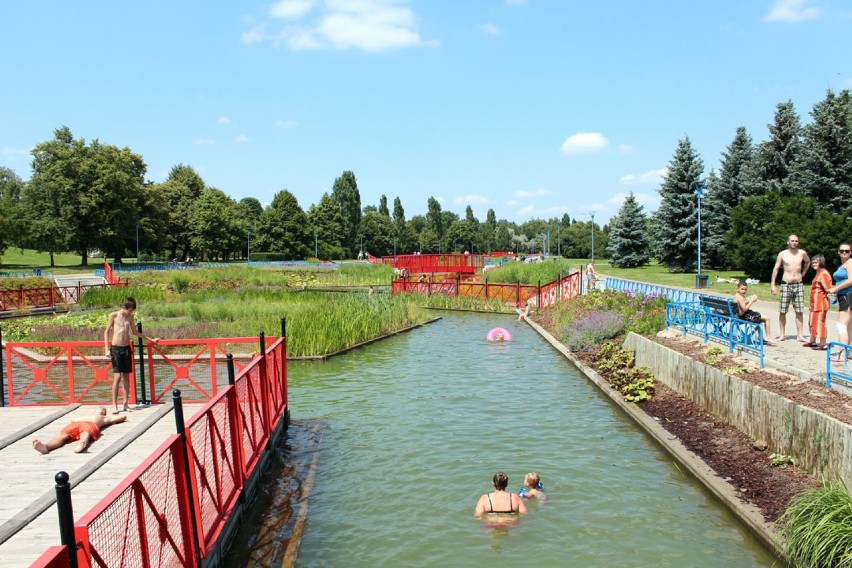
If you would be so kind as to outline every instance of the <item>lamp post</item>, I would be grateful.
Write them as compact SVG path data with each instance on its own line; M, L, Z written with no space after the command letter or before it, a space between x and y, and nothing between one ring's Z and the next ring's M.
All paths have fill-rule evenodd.
M561 257L561 222L557 222L557 255L560 259Z
M247 264L250 264L250 238L251 232L250 227L247 227Z
M315 241L315 257L318 258L318 231L316 230L314 231Z
M139 223L136 223L136 254L137 266L139 265L140 261L139 235L139 230L140 226Z
M591 218L591 260L594 261L595 255L594 239L595 231L594 217L597 211L590 211L589 214Z
M699 287L701 282L701 202L704 186L696 181L695 186L697 201L697 213L698 217L697 232L697 246L698 250L697 255L697 266L696 287Z

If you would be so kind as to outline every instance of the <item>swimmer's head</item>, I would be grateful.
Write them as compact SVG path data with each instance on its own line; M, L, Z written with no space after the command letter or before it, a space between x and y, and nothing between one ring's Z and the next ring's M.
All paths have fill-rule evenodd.
M524 481L524 485L529 488L537 488L540 483L540 476L534 472L530 472L525 475Z
M501 472L496 472L493 478L493 484L496 489L501 490L505 490L508 485L508 477L505 473Z

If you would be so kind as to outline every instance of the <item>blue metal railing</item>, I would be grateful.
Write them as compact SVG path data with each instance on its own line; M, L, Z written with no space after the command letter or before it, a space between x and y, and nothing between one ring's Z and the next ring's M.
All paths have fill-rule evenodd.
M755 354L759 359L760 368L764 368L764 332L761 324L750 322L721 313L705 306L700 300L696 302L669 302L666 306L666 328L672 327L682 329L684 335L690 332L702 337L705 343L710 339L715 339L728 345L730 353L736 348Z
M836 342L830 342L826 351L826 388L830 389L832 380L835 380L847 387L852 387L852 372L849 367L849 356L852 351L852 345ZM843 362L842 369L832 369L832 363L836 364Z
M672 302L683 303L700 303L700 297L705 296L723 298L723 296L713 294L701 293L688 290L641 282L609 277L607 277L605 283L606 289L613 289L626 292L637 293L645 295L652 295L665 298Z

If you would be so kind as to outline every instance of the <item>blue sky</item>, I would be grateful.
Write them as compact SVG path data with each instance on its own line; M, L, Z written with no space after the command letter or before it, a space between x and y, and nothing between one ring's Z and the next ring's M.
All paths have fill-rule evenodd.
M267 205L278 190L289 189L307 211L346 169L356 173L363 206L399 196L408 217L426 212L427 197L436 196L443 208L463 215L468 203L481 221L489 208L512 222L567 214L585 220L593 210L599 223L616 214L627 192L633 191L649 212L657 208L659 182L680 138L689 135L708 168L715 167L738 126L745 126L756 143L765 140L777 103L791 99L804 122L826 91L852 88L852 4L847 0L615 0L595 2L568 0L328 0L236 1L56 2L7 0L0 5L0 46L4 83L0 91L0 164L30 179L30 149L66 124L78 138L129 147L146 159L149 180L163 182L172 166L181 163L194 167L207 183L238 199L251 195Z

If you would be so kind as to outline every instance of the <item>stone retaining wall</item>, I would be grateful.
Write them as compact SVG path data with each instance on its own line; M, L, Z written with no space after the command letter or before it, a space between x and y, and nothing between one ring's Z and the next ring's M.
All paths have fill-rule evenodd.
M810 408L802 406L781 396L733 376L636 334L630 333L624 342L624 348L634 352L637 366L649 366L659 381L720 419L735 427L754 440L761 439L768 443L770 451L793 456L798 466L815 475L842 479L848 487L852 487L852 426Z

